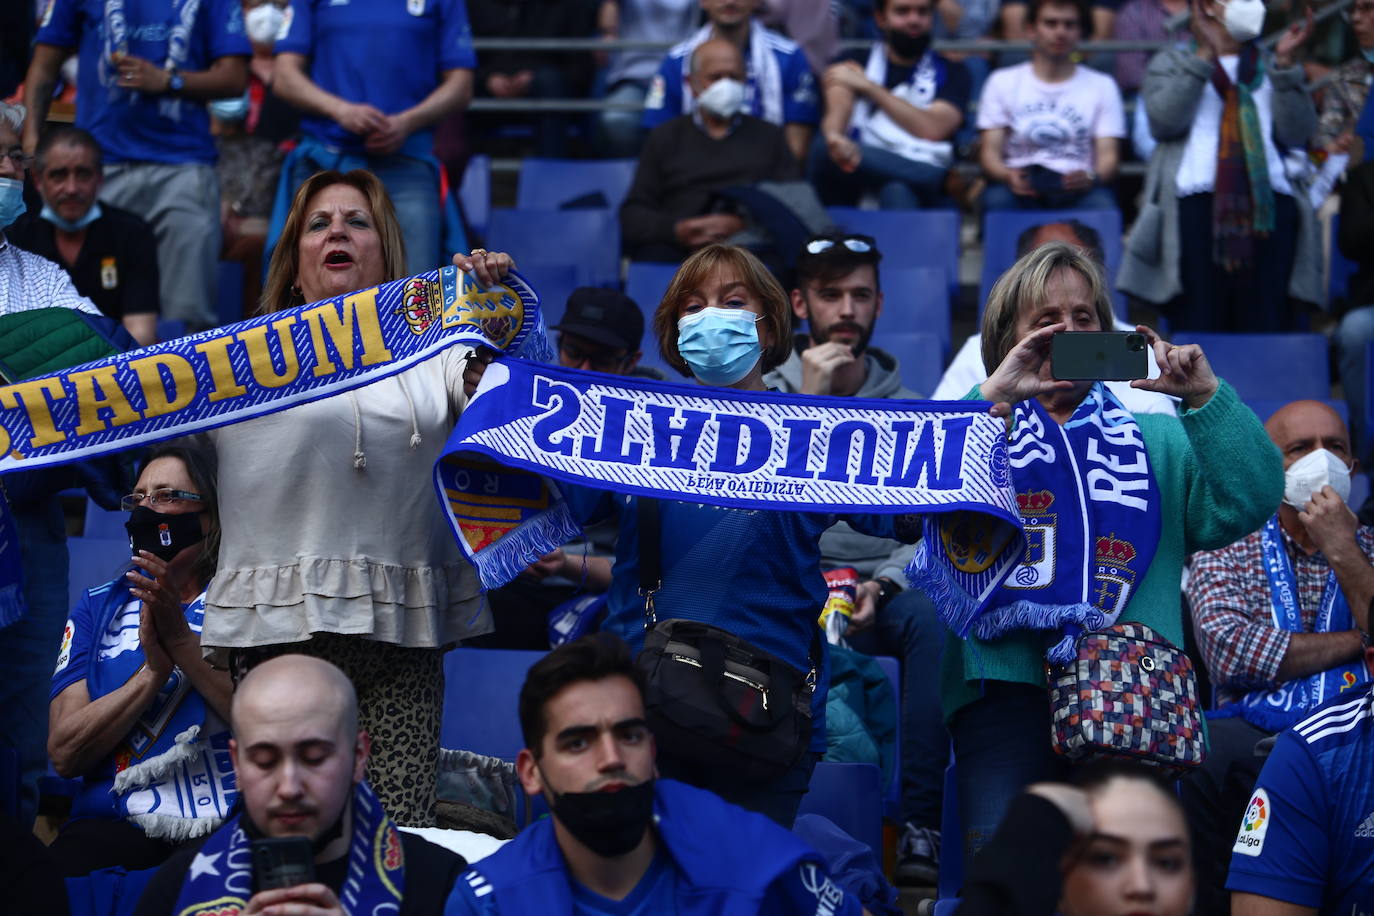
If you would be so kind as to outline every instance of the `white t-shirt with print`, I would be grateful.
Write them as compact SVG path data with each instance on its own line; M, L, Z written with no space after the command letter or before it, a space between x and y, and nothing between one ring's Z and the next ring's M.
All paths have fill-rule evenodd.
M1099 137L1126 137L1123 106L1120 91L1111 77L1079 64L1068 80L1048 84L1035 76L1030 62L992 71L983 88L976 125L981 130L1008 128L1003 158L1008 168L1021 168L1035 164L1063 174L1081 170L1095 171L1094 140Z

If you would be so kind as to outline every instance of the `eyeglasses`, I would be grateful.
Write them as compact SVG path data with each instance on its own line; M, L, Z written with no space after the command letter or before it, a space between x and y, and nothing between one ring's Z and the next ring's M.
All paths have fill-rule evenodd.
M185 501L192 501L199 502L203 501L200 495L183 490L168 488L160 488L147 493L133 492L122 497L120 505L122 510L130 512L137 508L146 501L148 506L155 509L175 503Z
M610 373L617 369L629 359L630 354L610 351L588 352L570 343L561 341L559 345L560 353L568 363L574 366L579 366L586 362L595 371Z
M806 252L813 255L819 254L832 248L837 244L841 244L851 252L860 253L867 253L875 250L875 243L869 238L858 236L849 236L837 241L829 238L814 239L808 242L805 247Z
M23 152L22 148L16 147L4 152L3 155L10 160L11 164L17 168L24 169L33 161L33 157L28 155Z

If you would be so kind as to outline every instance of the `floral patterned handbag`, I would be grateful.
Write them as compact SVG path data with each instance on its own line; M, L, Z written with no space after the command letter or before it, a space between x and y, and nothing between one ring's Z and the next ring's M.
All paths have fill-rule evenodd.
M1122 758L1180 773L1201 766L1206 754L1201 705L1192 662L1184 652L1148 627L1137 623L1123 623L1079 636L1075 661L1049 669L1052 722L1052 743L1056 753L1078 763L1100 758Z

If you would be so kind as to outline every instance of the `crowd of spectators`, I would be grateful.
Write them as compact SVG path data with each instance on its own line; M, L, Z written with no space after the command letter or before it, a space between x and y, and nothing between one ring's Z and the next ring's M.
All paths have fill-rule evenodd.
M882 912L887 883L933 887L948 856L966 861L966 912L1342 913L1370 905L1374 718L1368 614L1374 605L1374 533L1346 506L1365 442L1366 347L1374 337L1374 146L1374 1L1352 0L1342 18L1244 0L873 0L811 5L783 0L183 0L49 0L33 19L21 106L0 103L0 317L45 310L43 333L114 351L217 325L220 261L242 264L246 291L228 314L274 313L453 262L486 285L514 268L511 256L479 248L454 188L470 155L507 147L542 157L638 158L619 216L624 257L676 269L660 303L636 303L617 289L583 287L550 308L559 363L610 375L662 378L639 364L646 349L701 390L777 391L836 399L979 399L1007 420L1022 513L1041 532L975 632L962 640L943 628L932 585L906 578L921 529L908 517L738 510L570 487L562 494L586 532L485 596L428 488L433 463L492 357L457 348L362 389L229 426L119 462L5 475L0 499L23 547L27 618L0 631L11 666L0 699L0 740L15 747L23 789L13 820L26 832L45 765L82 784L45 857L67 878L109 867L157 870L138 912L178 912L236 887L209 862L257 837L307 836L319 880L257 895L256 908L295 903L340 913L393 895L398 912L708 912L742 898L764 911ZM1194 653L1214 686L1206 762L1174 787L1132 768L1083 768L1054 753L1046 670L1092 603ZM647 557L660 572L651 593L680 616L735 632L800 674L830 658L807 697L816 730L797 759L766 778L742 781L703 748L658 734L631 656L643 647ZM905 266L870 234L833 227L824 209L1046 211L982 306L978 327L933 392L913 391L882 335L903 328L885 307L884 271ZM513 776L552 816L474 866L395 829L438 823L445 649L554 649L529 672L518 711L524 742ZM1114 289L1179 331L1281 332L1323 323L1329 302L1322 219L1340 205L1333 246L1356 265L1333 338L1351 422L1320 400L1288 403L1262 424L1195 344L1177 346L1113 313ZM896 869L862 883L796 818L820 759L872 762L898 773ZM61 492L77 487L129 512L130 564L68 607ZM1114 328L1142 336L1150 374L1129 384L1055 381L1048 352L1053 334ZM898 658L897 760L859 693L876 655ZM655 41L667 51L474 50L473 38ZM1108 277L1100 236L1062 211L1120 210L1126 217L1120 272ZM362 830L403 850L412 884L344 867L370 855ZM1158 50L1084 55L1083 41L1107 37L1159 43ZM841 578L853 597L840 625L816 623ZM1124 571L1103 572L1101 542L1131 537ZM46 124L65 83L74 83L75 126ZM938 40L1024 40L1021 49L938 49ZM556 103L594 96L613 106L586 116ZM949 806L957 806L962 836L940 836ZM706 829L729 835L713 850L689 842ZM474 98L513 108L467 111ZM281 473L308 454L309 474Z

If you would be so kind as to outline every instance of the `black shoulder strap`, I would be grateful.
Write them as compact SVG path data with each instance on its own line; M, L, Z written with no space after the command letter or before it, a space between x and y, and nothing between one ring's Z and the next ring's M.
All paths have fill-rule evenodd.
M645 630L652 628L656 622L654 596L662 584L661 527L659 499L641 496L637 498L639 546L639 595L645 599Z

